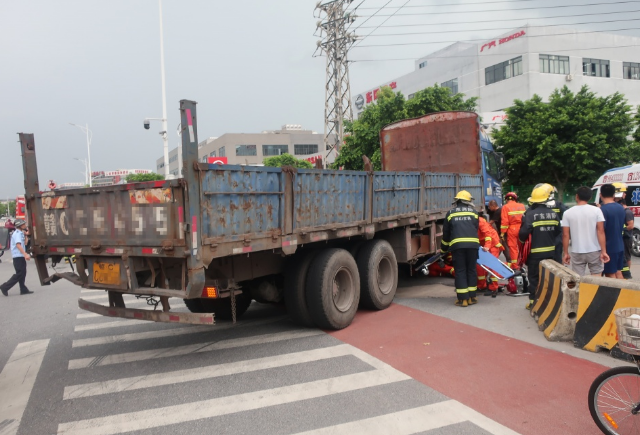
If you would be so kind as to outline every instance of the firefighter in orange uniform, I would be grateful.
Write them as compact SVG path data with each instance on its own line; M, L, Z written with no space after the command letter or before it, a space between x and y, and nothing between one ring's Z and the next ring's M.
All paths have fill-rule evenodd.
M525 212L525 205L518 203L518 195L514 192L510 192L505 195L506 204L503 205L501 215L501 234L502 242L507 244L509 249L509 258L507 258L509 265L512 269L518 269L517 263L519 248L518 234L520 229L523 216Z
M450 253L442 259L428 266L428 276L435 277L455 277L454 267L451 265L452 257Z
M499 258L500 254L504 249L497 232L483 217L480 217L478 234L480 243L484 250L491 253L494 257ZM487 289L487 278L489 278L489 283L488 288L489 292L485 293L485 296L495 295L498 289L498 279L491 275L479 265L477 266L478 280L478 289Z

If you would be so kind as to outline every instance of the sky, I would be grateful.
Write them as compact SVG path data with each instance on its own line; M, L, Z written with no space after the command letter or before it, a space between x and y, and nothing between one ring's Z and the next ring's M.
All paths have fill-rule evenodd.
M84 164L73 159L87 159L87 146L85 133L68 123L88 125L93 134L91 149L91 170L142 169L155 170L155 162L163 153L160 122L152 122L150 130L143 129L144 117L162 117L158 0L0 0L0 141L3 151L0 191L0 199L12 198L25 191L17 132L35 133L41 189L51 180L59 183L84 181ZM199 140L228 133L251 133L280 128L284 124L300 124L306 129L323 132L325 58L313 56L319 38L314 34L318 20L315 0L162 0L169 140L170 149L178 146L179 99L198 101ZM438 41L488 39L528 23L533 25L564 24L582 31L603 30L640 36L640 1L556 0L461 0L444 2L437 0L354 0L349 7L359 16L351 29L362 38L350 52L350 80L353 94L383 84L414 69L413 60L449 45ZM613 15L574 16L601 12L621 12ZM399 33L435 32L454 32L390 36ZM388 45L419 42L415 45Z

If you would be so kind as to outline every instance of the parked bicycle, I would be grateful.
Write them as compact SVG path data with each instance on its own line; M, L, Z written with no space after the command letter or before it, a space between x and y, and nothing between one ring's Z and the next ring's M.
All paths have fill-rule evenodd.
M592 384L589 391L589 410L596 424L604 434L617 435L640 434L640 308L622 308L614 312L618 335L618 343L621 350L632 356L636 366L625 366L612 368L599 375Z

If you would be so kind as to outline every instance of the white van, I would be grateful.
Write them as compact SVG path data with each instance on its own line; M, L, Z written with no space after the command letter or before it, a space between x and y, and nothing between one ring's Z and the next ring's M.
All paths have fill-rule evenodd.
M600 187L605 184L610 184L618 182L625 183L628 187L626 197L626 204L634 212L634 228L633 233L634 243L632 252L635 256L640 257L640 164L610 169L601 176L593 186L594 195L592 199L597 205L600 201Z

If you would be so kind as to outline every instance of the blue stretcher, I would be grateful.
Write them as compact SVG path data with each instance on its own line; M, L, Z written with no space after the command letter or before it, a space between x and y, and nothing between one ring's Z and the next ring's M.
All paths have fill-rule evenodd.
M481 248L479 248L478 264L489 273L499 279L508 279L514 276L515 272L504 263L490 253L485 251Z

